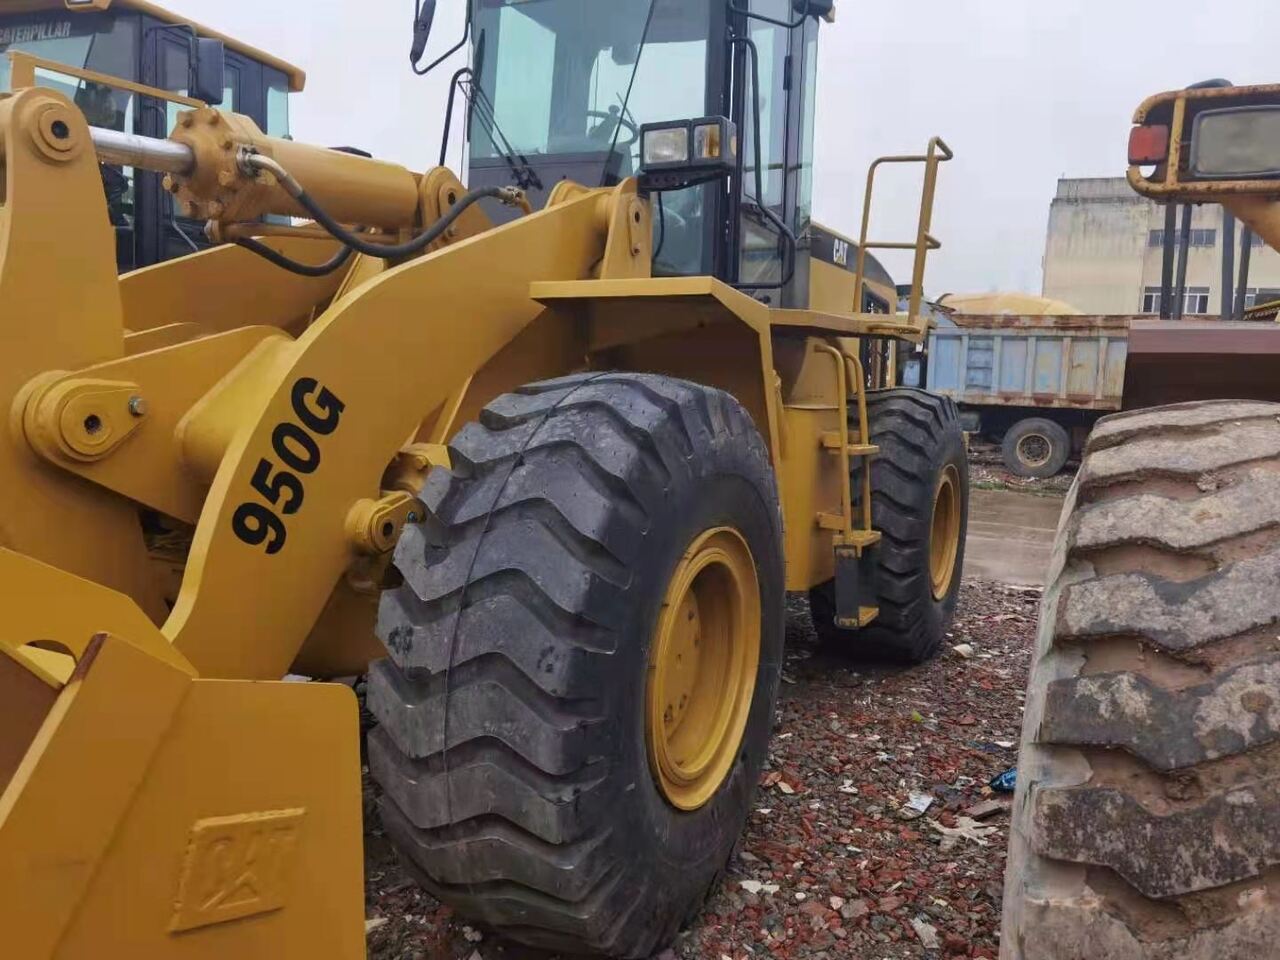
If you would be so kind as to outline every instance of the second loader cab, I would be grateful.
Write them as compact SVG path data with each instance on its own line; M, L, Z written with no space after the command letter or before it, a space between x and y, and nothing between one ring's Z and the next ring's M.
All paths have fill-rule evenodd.
M660 276L711 275L775 306L808 307L810 224L817 48L820 20L832 16L832 3L779 0L472 0L468 26L472 63L454 78L470 101L468 181L472 187L517 184L528 190L537 207L559 180L568 178L588 186L609 186L636 174L655 204L654 273ZM667 151L674 142L695 150L697 138L711 137L724 170L712 179L688 169L684 186ZM696 166L698 157L686 153L685 160ZM646 135L655 135L646 157ZM643 175L660 168L663 177Z
M97 0L75 4L64 0L26 0L20 3L0 3L0 92L23 86L52 87L70 98L94 126L151 137L167 137L181 112L197 101L249 116L269 136L289 136L289 93L302 90L306 77L301 70L273 56L142 0ZM123 165L103 164L101 170L110 218L116 234L118 269L123 272L159 263L207 247L203 221L183 217L162 187L161 175Z

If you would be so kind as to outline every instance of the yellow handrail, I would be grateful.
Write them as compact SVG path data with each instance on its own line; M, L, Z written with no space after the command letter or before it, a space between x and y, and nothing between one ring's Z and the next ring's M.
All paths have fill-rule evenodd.
M954 153L941 137L932 137L925 155L890 156L879 158L872 163L868 171L855 275L854 310L861 314L864 292L867 249L915 250L907 322L913 327L917 326L923 297L923 284L928 252L941 248L941 242L931 234L933 209L936 196L937 178L939 164L954 159ZM873 241L868 239L876 174L880 167L886 164L922 163L926 166L917 233L915 241Z
M16 89L36 86L35 72L36 68L43 68L60 74L148 97L164 100L193 108L208 106L204 102L197 99L98 72L35 56L21 50L11 50L6 53L11 62L11 88Z

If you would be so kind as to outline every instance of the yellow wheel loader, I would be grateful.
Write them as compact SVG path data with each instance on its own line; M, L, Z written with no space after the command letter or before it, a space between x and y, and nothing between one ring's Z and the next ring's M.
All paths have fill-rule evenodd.
M1280 324L1229 319L1244 313L1251 231L1280 250L1280 86L1239 87L1214 82L1149 98L1134 115L1128 179L1137 192L1170 205L1170 237L1176 204L1184 204L1179 288L1184 287L1191 204L1220 204L1246 226L1234 307L1228 294L1222 320L1143 319L1132 328L1126 401L1178 403L1116 414L1099 421L1091 436L1059 528L1029 681L1005 887L1001 956L1005 960L1195 960L1276 956L1280 932L1277 879L1280 868L1280 540ZM1175 272L1171 246L1163 302L1167 306Z
M201 105L180 110L166 139L96 126L61 91L28 85L0 98L0 393L6 413L0 459L0 921L7 955L25 958L363 957L358 703L349 685L326 681L368 673L369 759L387 832L426 889L514 940L574 952L645 957L676 935L728 863L767 752L782 655L785 591L809 591L819 632L847 650L917 662L936 652L959 594L968 494L963 437L951 402L895 386L896 341L918 342L933 196L946 144L877 162L869 176L858 244L810 220L815 55L832 3L752 0L481 0L470 5L463 41L471 57L450 88L467 100L468 185L442 165L426 172L266 135L250 117ZM182 216L204 222L213 248L118 277L99 163L158 173ZM892 242L868 237L874 176L884 163L918 163L925 183L916 237ZM915 254L905 313L869 253L886 246ZM415 18L415 61L427 45L434 3Z

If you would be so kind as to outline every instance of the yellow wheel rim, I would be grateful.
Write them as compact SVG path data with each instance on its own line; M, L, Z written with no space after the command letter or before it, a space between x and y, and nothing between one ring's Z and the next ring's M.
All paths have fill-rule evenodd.
M934 499L930 540L930 570L933 596L937 600L943 599L949 591L955 574L956 559L959 549L961 512L958 471L954 465L947 465L939 480Z
M761 604L755 566L749 547L737 530L717 527L698 536L683 555L668 586L650 650L646 702L646 737L652 773L665 798L679 810L694 811L709 801L735 766L753 699L760 656Z

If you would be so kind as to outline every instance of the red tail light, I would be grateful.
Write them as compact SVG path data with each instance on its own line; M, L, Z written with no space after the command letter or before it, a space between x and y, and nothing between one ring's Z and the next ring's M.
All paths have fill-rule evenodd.
M1129 164L1134 165L1150 165L1164 162L1168 156L1170 131L1168 126L1136 126L1131 131L1128 150Z

